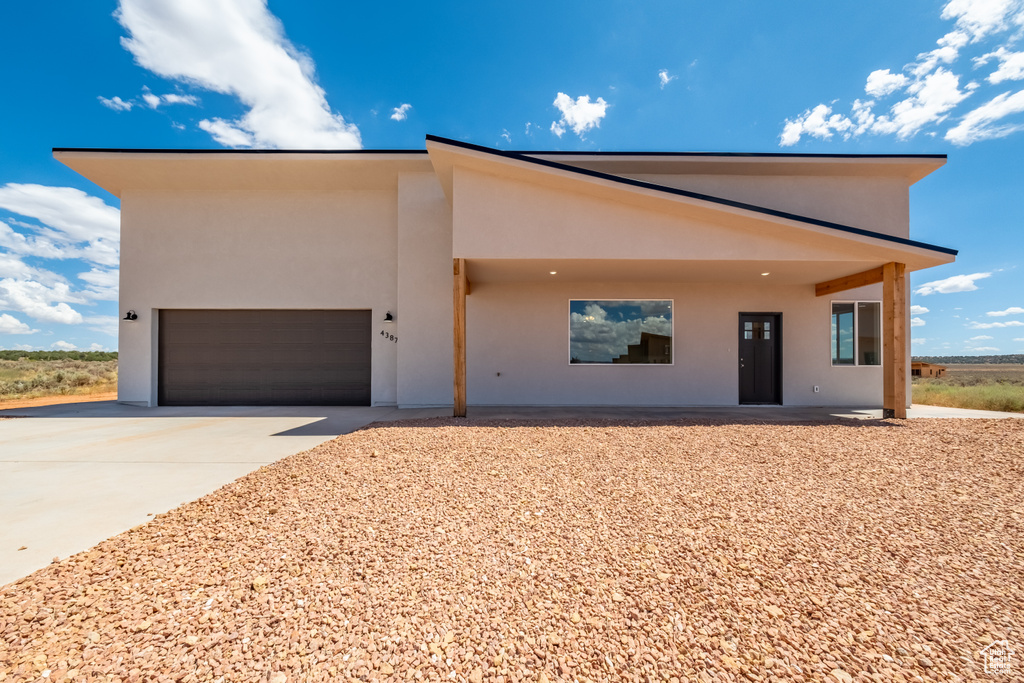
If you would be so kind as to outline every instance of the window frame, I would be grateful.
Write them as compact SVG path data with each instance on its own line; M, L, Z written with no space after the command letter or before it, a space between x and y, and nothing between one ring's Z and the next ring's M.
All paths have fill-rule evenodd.
M603 297L570 297L567 301L567 310L565 319L567 324L567 349L566 363L571 367L583 366L592 367L671 367L675 365L676 353L676 335L675 328L676 318L675 299L670 297L644 297L640 298L634 297L625 298ZM648 301L669 302L669 307L672 313L670 321L671 335L671 349L670 356L672 360L668 363L613 363L587 362L583 361L576 363L572 363L572 302L639 302Z
M880 368L882 364L882 346L884 342L884 333L882 315L882 301L874 299L860 299L856 300L844 299L837 299L829 301L830 321L830 338L829 342L830 360L830 368L854 368L858 367L873 368ZM834 316L833 310L834 304L853 304L853 363L847 364L839 364L835 363L836 356L833 350L833 342L831 330L832 320ZM874 364L859 363L860 351L860 336L858 332L860 324L858 313L858 305L866 303L877 304L878 316L877 323L879 334L878 340L879 352L879 362Z

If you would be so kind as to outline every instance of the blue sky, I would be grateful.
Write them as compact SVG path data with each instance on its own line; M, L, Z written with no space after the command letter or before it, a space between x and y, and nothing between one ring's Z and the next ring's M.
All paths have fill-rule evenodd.
M59 3L3 3L0 14L5 30L0 124L0 348L117 349L117 200L52 159L51 147L221 148L226 147L422 148L427 133L508 149L724 151L835 153L947 153L949 164L911 188L911 237L960 250L958 262L912 275L914 354L1024 353L1024 236L1024 0L977 0L828 3L813 1L662 2L368 3L262 0L67 0Z

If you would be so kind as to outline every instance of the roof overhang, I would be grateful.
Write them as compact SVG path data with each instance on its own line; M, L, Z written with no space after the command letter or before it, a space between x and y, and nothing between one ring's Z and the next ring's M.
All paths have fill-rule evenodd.
M57 148L52 151L56 159L116 196L121 197L125 191L202 190L260 190L271 189L324 191L345 189L382 189L396 186L398 174L406 172L429 172L433 169L424 151L382 151L194 150L134 150Z

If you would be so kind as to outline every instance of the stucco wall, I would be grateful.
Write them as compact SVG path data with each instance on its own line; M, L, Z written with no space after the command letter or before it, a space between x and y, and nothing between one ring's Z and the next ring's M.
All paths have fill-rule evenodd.
M119 345L121 370L118 400L153 405L156 400L156 311L163 308L373 309L372 376L372 401L375 406L397 403L397 345L379 336L385 311L397 309L397 203L393 189L340 192L132 192L122 197L120 309L134 309L139 315L138 322L121 322Z
M756 287L703 284L601 283L543 283L476 284L467 300L467 397L469 405L738 405L738 313L743 312L782 312L783 344L783 404L801 406L881 406L882 396L882 367L832 367L830 359L830 297L815 298L812 287ZM619 299L624 298L674 299L674 365L570 365L568 361L568 307L570 299ZM843 298L881 299L880 286L845 292Z
M900 237L909 237L909 186L907 180L899 177L820 176L665 175L637 175L636 179L667 186L715 196Z
M398 211L398 294L401 308L397 312L396 328L399 334L397 391L399 407L452 405L453 385L452 213L435 173L402 174L399 178Z
M457 167L454 174L453 250L458 257L472 258L670 259L693 260L815 261L877 259L877 245L818 226L795 227L760 216L723 210L716 206L685 206L655 197L615 197L556 190L537 183L512 180Z

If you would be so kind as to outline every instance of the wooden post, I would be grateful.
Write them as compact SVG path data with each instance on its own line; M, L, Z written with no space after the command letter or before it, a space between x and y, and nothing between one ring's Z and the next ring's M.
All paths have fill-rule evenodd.
M466 271L465 259L455 258L453 262L453 272L454 276L453 289L454 317L453 323L454 345L454 417L466 417L466 298L468 286Z
M905 263L890 262L883 266L883 418L906 419L906 292Z

